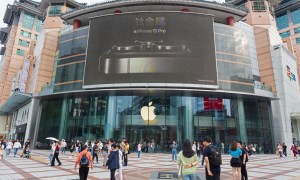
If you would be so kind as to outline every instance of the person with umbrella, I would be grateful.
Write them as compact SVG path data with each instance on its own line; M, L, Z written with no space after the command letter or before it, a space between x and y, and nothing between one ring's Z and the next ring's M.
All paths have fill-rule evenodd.
M52 148L50 149L55 149L54 150L54 154L51 162L51 166L55 166L55 158L58 163L58 166L61 166L62 164L59 159L58 156L59 156L60 148L60 144L58 139L51 137L49 137L45 139L54 141L53 145L52 143ZM51 156L50 154L49 158L49 160ZM53 150L50 150L52 151L53 151Z

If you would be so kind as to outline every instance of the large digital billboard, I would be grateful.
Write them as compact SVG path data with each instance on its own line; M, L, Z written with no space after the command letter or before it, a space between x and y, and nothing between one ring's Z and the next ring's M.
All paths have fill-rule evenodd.
M89 88L113 86L116 84L119 86L146 84L152 85L171 84L175 86L185 84L217 87L217 77L214 38L213 25L213 16L200 14L172 12L139 12L137 13L128 13L95 17L90 20L90 26L84 80L84 88Z

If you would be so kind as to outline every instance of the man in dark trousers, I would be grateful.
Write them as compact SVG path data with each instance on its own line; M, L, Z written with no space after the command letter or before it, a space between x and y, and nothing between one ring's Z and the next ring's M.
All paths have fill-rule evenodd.
M58 166L62 165L58 157L60 150L60 144L58 141L55 146L55 148L54 157L52 159L51 166L55 166L55 158L59 164L58 165Z
M284 142L282 147L283 149L283 153L285 156L286 158L287 156L287 147L285 143Z
M241 161L243 162L242 165L241 170L242 180L248 180L248 177L246 168L246 164L248 160L248 153L246 149L246 148L241 145L243 143L238 143L238 148L240 148L242 152L242 156L240 156Z
M206 180L220 180L221 168L221 150L217 149L217 146L212 145L212 141L211 137L208 136L203 139L203 145L206 147L204 151L203 156L205 159L205 166Z

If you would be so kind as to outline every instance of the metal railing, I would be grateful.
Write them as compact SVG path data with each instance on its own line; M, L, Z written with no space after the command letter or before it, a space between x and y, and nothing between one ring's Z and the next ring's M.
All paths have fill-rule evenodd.
M267 91L272 92L272 87L270 86L264 85L266 84L259 81L254 81L254 87L255 89L259 89Z
M244 7L236 6L232 4L226 3L221 3L214 1L214 2L202 0L186 0L184 1L177 1L180 2L198 2L212 4L223 6L246 12L248 12L248 9ZM126 2L130 2L139 1L141 0L108 0L106 1L89 5L83 6L81 6L72 10L73 11L66 12L61 14L61 16L71 13L74 11L81 10L96 6L101 5L103 5L116 2L122 2L120 1ZM150 2L148 1L144 0L146 1L144 2ZM158 1L154 1L152 2L156 2Z

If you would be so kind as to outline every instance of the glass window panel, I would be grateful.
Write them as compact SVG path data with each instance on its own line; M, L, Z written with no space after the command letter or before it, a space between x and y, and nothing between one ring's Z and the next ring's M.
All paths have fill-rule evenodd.
M54 5L56 6L51 6L49 11L49 15L57 15L61 14L61 7L63 6L59 5Z
M252 9L255 11L265 11L266 9L266 7L264 3L264 0L253 0L253 4Z
M25 13L23 18L22 27L29 29L32 29L33 27L35 16L27 13Z
M300 9L298 9L296 10L291 12L293 24L296 25L294 24L299 24L300 22Z
M285 31L287 32L280 33L280 35L282 38L286 38L286 37L290 36L290 31Z
M19 39L19 43L18 44L25 47L29 47L30 43L30 42L23 40Z
M21 35L25 37L31 38L31 33L23 30L21 30Z
M279 30L286 28L289 26L289 23L287 14L283 14L285 15L282 15L276 18L277 26Z
M296 38L296 44L300 44L300 38Z
M295 34L296 34L300 33L300 26L299 28L295 28L294 30Z
M18 49L17 50L16 54L22 56L24 56L24 50Z

